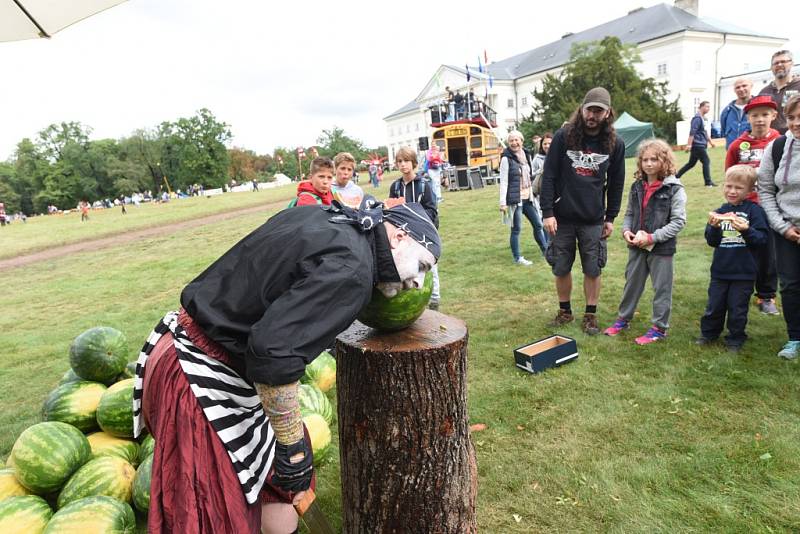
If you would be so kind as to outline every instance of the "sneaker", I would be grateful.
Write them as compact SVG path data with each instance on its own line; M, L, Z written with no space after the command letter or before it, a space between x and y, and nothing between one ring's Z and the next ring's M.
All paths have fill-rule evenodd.
M428 309L436 311L439 309L439 303L440 303L439 299L430 299L429 303L428 304Z
M519 265L529 266L533 264L533 262L521 256L519 258L515 260L515 263Z
M596 314L592 313L585 313L583 317L582 324L582 331L588 335L596 335L600 333L597 321Z
M794 340L789 340L784 346L781 351L778 352L777 355L785 359L789 359L789 360L797 358L800 353L800 341Z
M714 339L708 338L701 336L696 339L694 343L697 345L702 346L706 346L712 344L717 341Z
M742 349L743 348L742 344L740 344L726 343L726 345L728 352L735 353L739 353Z
M624 330L627 330L629 327L629 322L621 318L618 318L613 325L605 329L603 333L608 336L614 337Z
M559 327L568 324L574 320L574 316L573 314L562 309L559 309L557 314L553 320L549 324L549 326L554 327Z
M757 303L759 310L762 314L771 315L779 315L780 313L775 303L774 299L760 299Z
M705 183L705 187L712 188L712 187L716 187L716 185L713 181L706 184Z
M635 339L636 344L641 345L646 345L666 338L667 334L666 331L663 330L654 325L643 335Z

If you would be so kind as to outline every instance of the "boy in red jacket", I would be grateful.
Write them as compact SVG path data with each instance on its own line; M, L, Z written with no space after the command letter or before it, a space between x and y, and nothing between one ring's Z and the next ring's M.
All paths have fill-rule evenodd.
M318 157L311 161L310 175L310 179L299 183L297 189L297 197L292 206L316 205L317 204L330 205L333 199L331 188L334 171L334 165L332 159L325 157Z

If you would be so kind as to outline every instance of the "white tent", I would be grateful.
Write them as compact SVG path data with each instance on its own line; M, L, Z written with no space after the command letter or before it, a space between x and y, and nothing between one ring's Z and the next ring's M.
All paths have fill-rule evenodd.
M0 42L40 38L49 38L55 33L94 14L124 2L126 0L0 0Z

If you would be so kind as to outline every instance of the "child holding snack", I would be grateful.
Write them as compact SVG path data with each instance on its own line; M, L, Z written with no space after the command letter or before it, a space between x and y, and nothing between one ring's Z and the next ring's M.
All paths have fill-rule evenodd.
M715 211L710 212L705 234L707 243L715 248L711 268L711 278L708 290L708 302L705 312L700 321L701 335L695 342L700 345L707 345L715 341L721 333L727 317L728 334L724 340L730 352L739 352L747 337L745 329L747 323L748 305L756 278L760 248L766 246L768 229L764 209L747 198L754 188L756 180L756 169L740 163L729 168L726 172L723 190L726 202Z
M645 333L634 341L641 346L665 339L667 334L672 302L673 270L673 257L676 251L676 236L686 224L686 192L679 179L675 177L675 160L670 146L662 139L644 140L638 147L636 179L631 187L623 223L623 237L628 244L629 254L625 275L626 280L617 320L603 332L609 336L616 336L622 331L628 329L649 276L654 287L652 326Z

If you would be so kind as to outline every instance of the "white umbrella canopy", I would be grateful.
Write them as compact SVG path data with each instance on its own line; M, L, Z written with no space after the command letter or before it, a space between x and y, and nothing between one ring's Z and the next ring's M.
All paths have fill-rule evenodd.
M124 2L126 0L0 0L0 42L40 38L48 38L57 32L92 15Z

